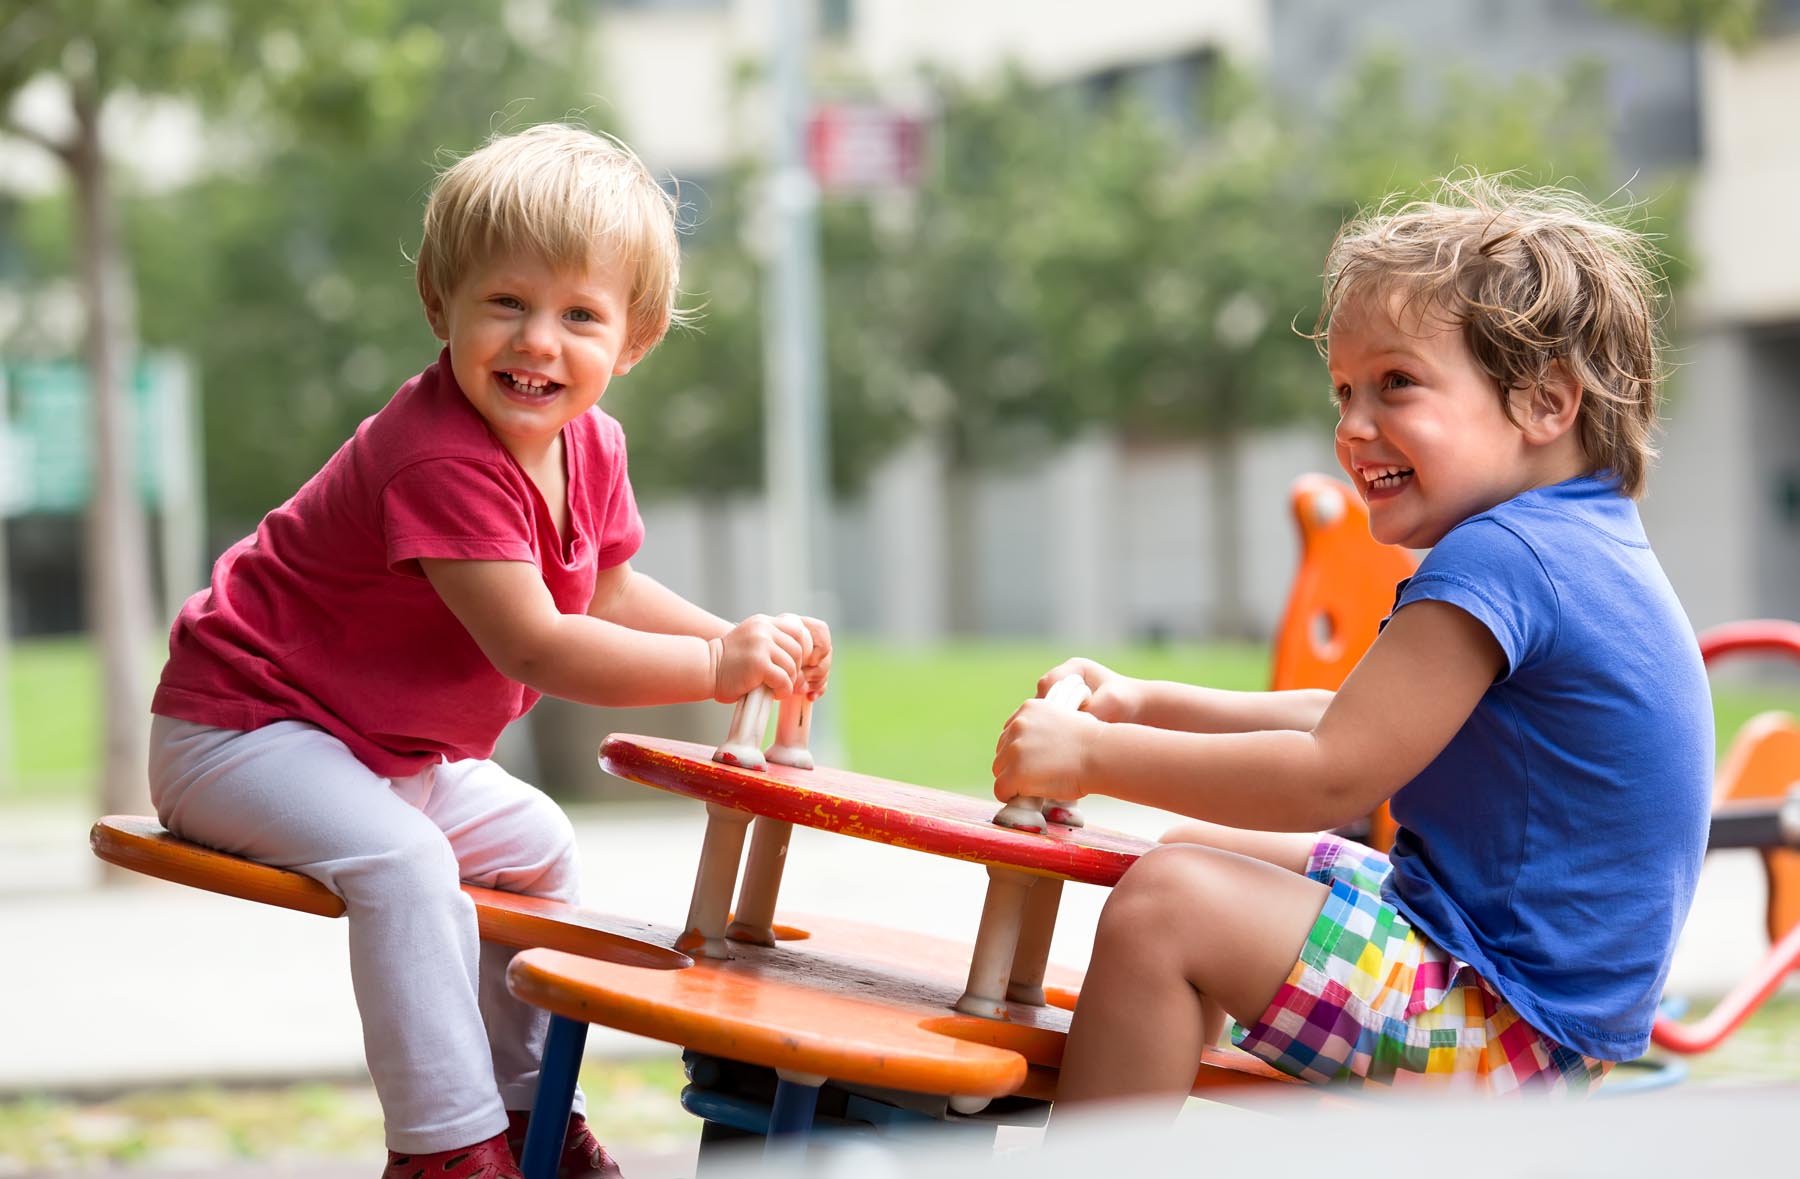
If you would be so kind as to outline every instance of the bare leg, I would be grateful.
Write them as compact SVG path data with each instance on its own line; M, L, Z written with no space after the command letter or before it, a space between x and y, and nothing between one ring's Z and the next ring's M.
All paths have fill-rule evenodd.
M1299 874L1304 873L1312 851L1321 836L1315 832L1270 832L1237 828L1196 820L1185 820L1164 833L1158 841L1165 844L1198 844L1261 860Z
M1235 828L1199 820L1185 820L1163 833L1159 841L1164 844L1197 844L1235 853L1266 862L1303 875L1320 836L1314 832L1286 833ZM1204 1045L1213 1046L1220 1042L1228 1015L1214 1000L1203 999L1204 1017Z
M1178 844L1157 849L1141 858L1116 886L1103 911L1090 966L1075 1013L1062 1064L1057 1099L1059 1111L1084 1103L1132 1098L1163 1102L1172 1117L1190 1088L1208 1035L1216 1036L1225 1011L1252 1020L1266 1009L1295 962L1328 893L1324 885L1255 859L1210 848Z

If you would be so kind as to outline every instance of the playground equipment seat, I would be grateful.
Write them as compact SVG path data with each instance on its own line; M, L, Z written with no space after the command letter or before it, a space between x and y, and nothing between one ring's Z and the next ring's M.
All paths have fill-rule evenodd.
M344 901L315 880L290 870L270 866L194 844L172 835L152 817L113 815L100 818L90 829L90 848L99 859L149 876L229 896L327 917L343 916ZM467 884L462 889L475 903L481 938L519 949L546 947L636 967L661 970L676 969L692 963L687 955L657 942L652 925L546 899Z

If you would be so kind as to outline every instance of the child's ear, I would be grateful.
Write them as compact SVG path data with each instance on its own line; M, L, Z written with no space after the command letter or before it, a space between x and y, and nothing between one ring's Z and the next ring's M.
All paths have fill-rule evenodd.
M1522 393L1519 420L1519 426L1531 441L1542 444L1554 441L1575 428L1578 421L1582 398L1582 387L1563 360L1551 362L1541 382Z
M434 291L421 293L426 317L437 339L448 342L448 328L443 299Z
M646 343L630 347L620 354L613 370L613 376L625 375L645 356L652 346Z

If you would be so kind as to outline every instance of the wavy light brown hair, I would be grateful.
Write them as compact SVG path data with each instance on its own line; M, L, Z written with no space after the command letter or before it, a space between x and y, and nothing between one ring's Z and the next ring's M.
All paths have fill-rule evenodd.
M1331 319L1338 309L1368 298L1401 300L1401 311L1458 325L1478 365L1494 380L1504 411L1513 420L1510 392L1538 386L1559 362L1581 387L1578 437L1592 470L1611 470L1625 495L1640 496L1652 461L1661 383L1659 254L1643 234L1621 223L1617 215L1564 188L1516 188L1503 179L1467 173L1441 179L1432 198L1402 203L1394 198L1342 227L1327 254L1323 305L1312 337L1323 353Z
M658 183L634 151L613 137L555 122L496 137L440 174L427 204L415 275L422 299L447 298L469 270L499 255L524 253L558 267L592 267L623 259L631 274L631 294L627 315L628 347L650 348L687 315L677 305L680 266L676 199Z

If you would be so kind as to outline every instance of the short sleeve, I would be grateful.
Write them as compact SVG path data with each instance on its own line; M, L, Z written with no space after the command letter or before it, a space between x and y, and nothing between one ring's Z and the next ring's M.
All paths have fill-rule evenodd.
M629 560L642 545L645 529L628 475L627 452L623 430L615 420L596 411L599 427L596 433L597 455L589 482L597 564L600 569L613 568Z
M1411 602L1429 600L1446 602L1465 611L1490 631L1503 650L1508 665L1499 679L1503 681L1542 656L1553 646L1560 614L1554 584L1531 546L1513 531L1491 518L1476 518L1453 529L1429 553L1416 573L1401 585L1396 597L1395 612Z
M403 468L389 480L381 495L381 519L389 567L400 574L418 575L417 558L536 561L531 540L532 503L518 480L496 464L461 457L420 461Z

